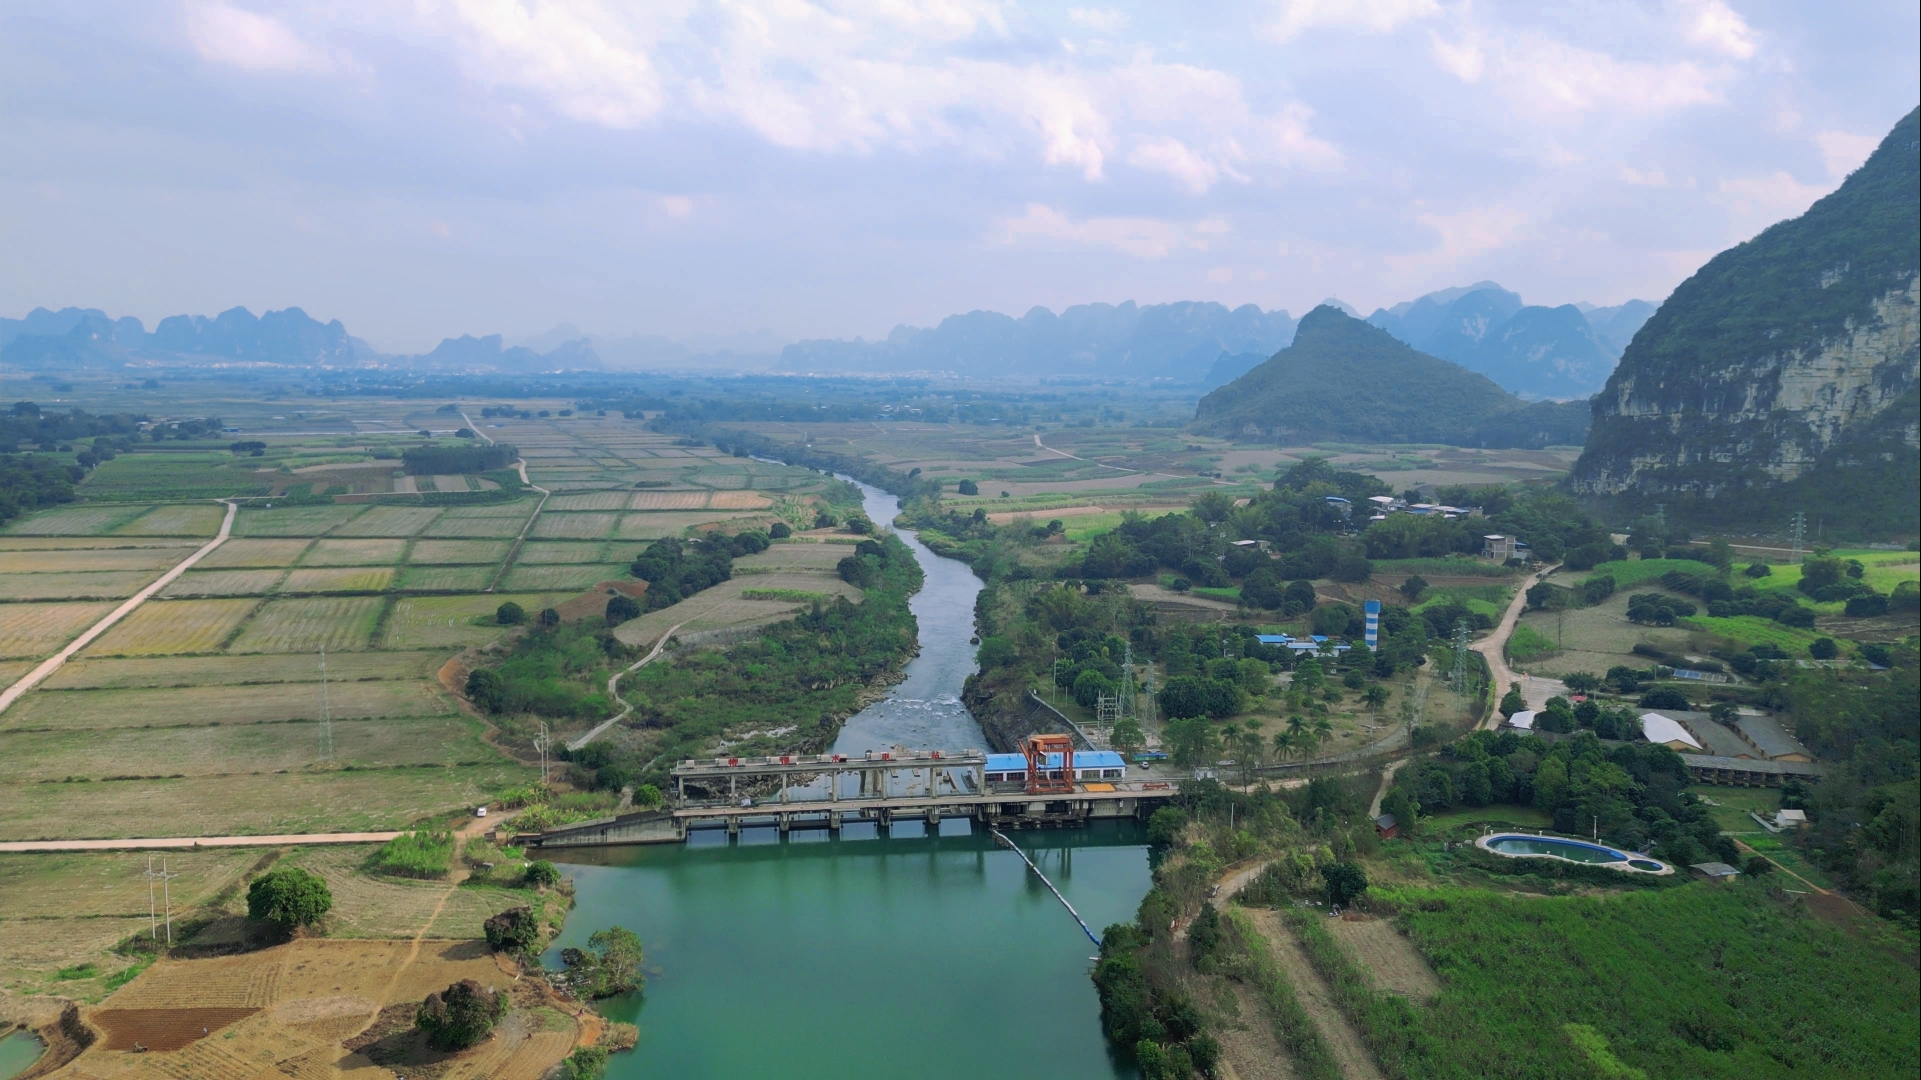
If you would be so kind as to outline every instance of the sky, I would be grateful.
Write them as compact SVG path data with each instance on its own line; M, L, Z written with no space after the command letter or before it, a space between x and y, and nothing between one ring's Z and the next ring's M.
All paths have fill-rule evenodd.
M192 0L0 2L0 315L77 304L140 317L298 306L392 351L419 351L458 333L529 335L566 320L594 333L721 334L769 330L785 338L881 336L897 323L931 325L950 313L1092 302L1206 300L1302 312L1335 295L1363 311L1489 277L1536 303L1657 301L1710 257L1830 192L1921 97L1921 15L1912 1L1815 4L1750 0L1643 0L1615 3L1311 0L1096 6L957 0L341 0L301 3Z

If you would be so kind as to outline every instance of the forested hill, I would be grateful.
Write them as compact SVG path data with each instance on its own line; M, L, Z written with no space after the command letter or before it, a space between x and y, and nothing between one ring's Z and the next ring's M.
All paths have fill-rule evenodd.
M1570 480L1580 493L1665 502L1677 512L1726 524L1770 525L1778 533L1796 510L1843 533L1914 535L1921 471L1915 424L1921 353L1917 346L1921 294L1921 125L1910 111L1859 170L1800 217L1774 225L1753 239L1719 254L1681 285L1638 333L1595 405L1594 429Z
M1579 444L1585 435L1588 402L1527 404L1484 376L1414 349L1382 330L1325 304L1302 318L1292 345L1201 400L1192 428L1200 432L1230 438L1297 443L1324 439L1395 442L1434 442L1485 447L1532 447Z

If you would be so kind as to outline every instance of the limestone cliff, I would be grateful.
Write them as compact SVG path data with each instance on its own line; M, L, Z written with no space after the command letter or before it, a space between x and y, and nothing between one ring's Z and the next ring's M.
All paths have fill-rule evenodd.
M1921 439L1917 391L1921 375L1921 133L1913 111L1900 121L1866 164L1809 211L1717 256L1680 286L1636 335L1594 406L1594 426L1569 481L1577 492L1636 501L1665 500L1691 517L1762 525L1800 509L1846 533L1914 532Z

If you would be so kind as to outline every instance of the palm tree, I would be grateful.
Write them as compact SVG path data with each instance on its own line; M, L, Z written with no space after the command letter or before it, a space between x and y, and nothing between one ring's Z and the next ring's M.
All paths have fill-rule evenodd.
M1373 712L1379 713L1389 698L1390 692L1384 687L1377 684L1368 687L1363 696L1364 700Z
M1314 738L1317 749L1332 737L1332 723L1328 716L1320 715L1315 718L1312 726Z
M1282 761L1286 760L1295 746L1295 740L1293 735L1287 731L1283 730L1275 734L1272 738L1272 747L1277 758Z
M1303 717L1299 713L1289 717L1287 721L1287 730L1295 745L1300 745L1303 741L1303 735L1307 725Z

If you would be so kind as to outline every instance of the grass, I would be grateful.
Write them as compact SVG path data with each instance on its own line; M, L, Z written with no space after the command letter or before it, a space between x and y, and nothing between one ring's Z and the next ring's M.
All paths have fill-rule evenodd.
M799 603L807 603L827 600L831 594L821 592L786 588L773 588L769 589L746 589L741 592L742 599L755 600L766 600Z
M244 725L319 719L323 709L321 684L316 681L271 683L257 686L213 686L35 691L0 715L0 727L11 730L129 728L217 725ZM455 711L432 682L395 680L330 682L326 689L327 709L336 719L439 716ZM309 680L318 677L314 656L301 654ZM137 756L124 771L147 772L137 766Z
M233 688L289 682L317 682L318 664L313 656L258 654L242 656L223 655L156 658L75 658L42 684L42 689L94 689L204 686ZM449 656L445 650L411 652L358 652L328 658L329 678L338 686L375 680L429 680Z
M1228 906L1222 914L1229 931L1228 945L1235 949L1237 959L1246 964L1246 980L1257 992L1273 1017L1278 1039L1289 1053L1297 1075L1306 1080L1338 1080L1342 1075L1339 1065L1316 1024L1301 1005L1293 987L1274 959L1271 945L1244 912Z
M414 831L401 834L386 842L369 862L378 872L400 876L427 879L444 878L450 869L456 845L455 837L450 832L428 831Z
M211 537L216 534L225 516L226 507L216 504L193 504L187 505L159 506L113 531L116 535L139 536L176 536Z
M1548 829L1552 827L1552 816L1532 807L1508 805L1491 805L1482 807L1459 807L1422 817L1421 826L1425 833L1439 833L1459 827L1486 824L1498 824L1521 828Z
M150 506L112 506L82 505L63 507L27 515L7 526L5 532L12 536L103 536L146 512Z
M1714 617L1702 615L1676 621L1678 626L1714 634L1747 646L1758 644L1771 644L1791 653L1803 653L1812 642L1826 635L1816 631L1796 629L1775 621L1757 616Z
M116 599L129 597L160 575L156 570L67 573L0 573L0 600L63 600Z
M490 623L476 626L475 619L491 617L501 604L512 600L528 612L536 612L568 599L571 593L500 593L437 597L401 597L387 623L381 647L388 649L409 649L476 645L498 638L512 629Z
M329 533L357 517L369 508L361 506L344 506L340 505L292 507L277 505L270 509L261 504L248 504L239 512L233 531L235 537L314 537Z
M1585 1025L1614 1058L1653 1077L1911 1076L1921 1064L1921 1036L1913 1003L1921 987L1896 930L1876 921L1834 926L1763 882L1741 881L1726 887L1695 885L1637 893L1543 898L1454 889L1376 889L1377 899L1402 910L1399 921L1440 977L1444 992L1431 1008L1416 1010L1391 995L1376 993L1313 913L1283 909L1340 1004L1390 1077L1587 1077L1595 1075L1594 1038L1569 1039L1565 1024Z
M1713 568L1707 564L1690 560L1672 559L1633 560L1605 563L1598 566L1586 576L1606 575L1614 577L1618 591L1656 579L1671 571L1681 570L1693 573L1711 572Z
M231 538L195 565L196 571L229 568L282 568L292 566L313 542L308 539L265 539Z
M345 539L327 538L316 541L300 561L302 567L391 566L400 560L405 550L405 541L400 539Z
M391 567L333 567L293 570L279 586L279 591L290 593L344 592L373 592L386 590L394 580L395 570Z
M0 732L0 791L19 785L82 779L114 783L108 777L204 777L217 783L229 775L304 771L323 767L319 762L321 725L311 722L292 723L250 723L156 728L78 729L49 732ZM480 741L478 724L466 717L442 716L333 721L333 759L338 765L359 768L425 765L447 766L490 761L497 755Z
M1372 565L1375 574L1396 574L1451 577L1482 577L1503 579L1515 576L1515 570L1483 560L1470 558L1411 558L1373 560Z
M1551 655L1556 651L1555 643L1527 625L1517 625L1509 639L1506 648L1508 657L1513 660L1525 663Z

